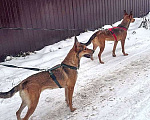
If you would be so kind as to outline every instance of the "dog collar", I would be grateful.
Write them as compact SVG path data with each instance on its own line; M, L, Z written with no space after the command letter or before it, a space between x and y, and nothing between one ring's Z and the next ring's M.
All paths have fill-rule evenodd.
M77 70L78 68L74 66L72 66L62 63L61 66L71 68L69 69Z

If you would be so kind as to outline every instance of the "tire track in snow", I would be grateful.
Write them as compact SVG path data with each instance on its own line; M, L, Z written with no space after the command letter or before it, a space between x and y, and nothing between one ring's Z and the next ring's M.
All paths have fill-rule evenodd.
M131 114L127 112L128 113L127 116L124 116L124 115L126 111L124 112L121 111L124 117L122 118L120 118L121 115L119 107L123 106L121 110L126 108L123 107L127 107L132 106L133 108L134 109L139 102L139 105L141 101L145 101L143 96L143 99L138 97L140 93L137 90L138 86L142 86L138 83L137 85L136 82L137 78L144 77L146 74L147 69L150 70L149 64L150 62L150 57L144 56L144 58L139 58L142 60L138 60L139 57L136 57L137 60L132 61L130 64L128 64L120 70L114 71L110 74L107 76L103 76L101 79L101 81L97 81L93 87L93 91L95 91L95 90L100 83L98 82L104 83L104 87L103 89L105 90L106 94L103 95L103 91L102 94L100 91L100 97L96 100L94 101L102 101L102 105L98 103L99 104L101 108L105 106L111 106L109 109L109 110L104 110L105 111L104 113L103 112L99 114L105 114L104 116L96 118L93 118L94 119L105 120L114 120L115 118L114 114L117 112L118 112L117 117L119 117L115 119L120 120L129 120L133 119L131 117L133 113L131 112ZM126 102L130 105L128 106L124 106L120 104L118 105L116 98L115 99L116 94L118 94L118 92L116 91L117 93L114 92L113 92L117 87L118 86L122 87L117 89L122 92L118 96L121 97L123 93L126 97L123 96L125 100L124 102ZM109 101L113 101L117 108L113 108L114 106L109 103ZM93 93L91 92L87 92L89 91L88 89L84 91L91 97L92 97L90 93ZM133 92L131 96L127 97L130 91L132 91ZM92 118L88 118L89 117L91 113L89 113L88 117L85 119L92 119ZM134 107L134 104L132 105L132 102L137 102ZM145 82L144 81L143 85L144 86L148 84ZM143 53L149 51L149 49L142 52ZM117 82L118 83L122 85L116 85L116 80ZM140 71L142 73L143 71L143 75L140 75ZM149 94L150 90L149 88L147 94L148 92ZM106 104L104 105L103 106L103 101ZM109 112L110 109L112 109L113 110ZM150 86L148 85L146 88L147 88ZM128 110L132 111L132 109L130 109ZM135 95L134 92L137 92ZM99 99L102 98L103 98L103 100ZM118 99L120 100L122 98L120 98ZM104 111L102 110L100 110L98 111ZM108 112L107 115L106 113L107 111ZM132 77L133 79L133 80L131 79ZM148 83L149 81L149 80L147 81ZM141 54L136 54L139 55ZM130 74L132 75L127 75ZM136 76L135 78L133 77ZM128 81L129 83L126 82ZM85 102L87 101L86 99ZM92 105L87 105L90 106ZM131 119L128 118L130 117ZM129 85L129 89L128 87ZM147 95L146 93L145 95ZM135 55L134 56L135 58ZM125 80L122 80L123 79ZM149 99L149 96L148 97ZM111 119L112 118L114 119Z

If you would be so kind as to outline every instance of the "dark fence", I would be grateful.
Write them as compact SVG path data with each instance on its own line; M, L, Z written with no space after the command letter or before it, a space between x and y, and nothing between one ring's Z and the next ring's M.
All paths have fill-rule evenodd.
M134 17L140 17L146 14L150 11L150 0L0 0L0 57L0 61L4 60L7 55L15 55L23 51L23 52L30 51L38 50L42 48L47 45L55 43L59 41L80 33L87 29L95 29L102 26L106 24L111 24L123 18L123 10L125 9L128 11L133 10ZM77 30L52 30L54 29L79 29ZM24 28L22 29L6 29L8 28ZM33 29L29 28L41 28L41 30Z

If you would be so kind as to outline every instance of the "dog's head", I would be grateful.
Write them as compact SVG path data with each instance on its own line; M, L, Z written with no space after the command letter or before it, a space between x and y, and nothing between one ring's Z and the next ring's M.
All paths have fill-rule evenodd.
M87 58L91 58L94 52L93 50L87 48L86 45L83 44L79 42L78 41L77 37L75 35L74 49L77 54L77 55L79 58L83 57L83 56Z
M133 17L132 11L131 10L129 15L126 11L125 9L124 12L124 18L122 19L125 19L130 22L133 23L135 20Z

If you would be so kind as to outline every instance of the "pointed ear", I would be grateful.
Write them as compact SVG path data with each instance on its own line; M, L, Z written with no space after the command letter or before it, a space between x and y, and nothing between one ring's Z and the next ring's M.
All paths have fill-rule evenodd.
M125 11L127 10L124 10L124 15L128 15L129 14Z
M75 35L75 39L74 46L76 53L77 51L77 47L79 43L77 37Z
M75 40L74 45L77 45L78 41L77 37L75 35Z
M133 15L132 12L133 11L130 11L130 15Z
M133 16L132 14L132 11L130 11L130 15L129 16L131 20Z

